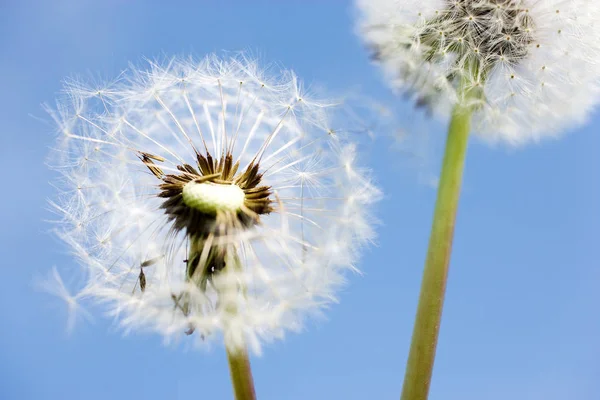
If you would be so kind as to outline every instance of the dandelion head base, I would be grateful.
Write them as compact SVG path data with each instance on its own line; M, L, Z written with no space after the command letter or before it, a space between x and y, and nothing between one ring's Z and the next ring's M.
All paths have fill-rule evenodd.
M167 215L174 232L185 230L190 249L186 261L186 280L199 288L202 293L206 292L208 283L228 266L232 268L239 268L240 264L237 254L235 235L251 228L260 222L260 216L272 212L270 186L261 186L262 175L259 162L251 162L243 172L238 173L239 162L234 163L232 154L226 153L219 159L214 159L208 151L204 155L195 150L197 168L187 164L177 165L178 174L165 174L155 161L163 161L150 153L140 152L141 159L155 177L161 180L159 198L166 198L161 206ZM184 315L189 316L190 303L189 294L182 293L175 297ZM191 326L190 334L195 329Z

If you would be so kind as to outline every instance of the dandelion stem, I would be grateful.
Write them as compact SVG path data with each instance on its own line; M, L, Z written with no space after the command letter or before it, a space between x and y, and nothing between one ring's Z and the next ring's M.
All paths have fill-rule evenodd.
M238 343L233 347L226 346L230 372L230 376L235 396L235 400L255 400L256 397L253 378L248 353L244 344ZM235 293L222 292L222 305L229 314L234 315L238 313L238 307L236 303L231 301L240 290L245 298L248 290L244 285L235 285L234 288L225 286L221 290L229 290L233 289ZM225 255L227 267L221 273L239 273L243 270L241 261L235 249L229 248Z
M471 120L472 108L458 104L454 109L449 128L430 237L417 312L403 386L401 400L426 400L428 396L441 320L455 222Z
M231 379L236 400L255 400L256 398L253 379L248 355L245 350L229 350L228 348L227 352Z

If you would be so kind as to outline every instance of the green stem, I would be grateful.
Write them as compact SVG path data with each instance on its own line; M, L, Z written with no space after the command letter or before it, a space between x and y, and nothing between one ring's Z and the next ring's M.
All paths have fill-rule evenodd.
M426 400L428 396L441 320L456 215L460 192L472 112L471 108L458 105L453 111L449 128L440 180L428 250L408 361L405 374L401 400Z
M256 398L252 374L249 360L247 352L243 350L238 350L234 352L227 350L230 373L232 383L236 400L255 400Z
M230 372L231 381L233 386L235 400L256 400L254 383L248 353L244 346L230 349L226 345ZM226 268L220 273L238 273L242 270L242 265L236 250L233 246L224 252L225 262ZM223 297L221 306L224 307L224 311L234 316L238 311L236 303L227 301L232 297L232 293L223 293ZM224 287L223 289L235 290L234 298L237 298L237 292L241 290L245 298L246 295L246 287L242 285L231 288Z

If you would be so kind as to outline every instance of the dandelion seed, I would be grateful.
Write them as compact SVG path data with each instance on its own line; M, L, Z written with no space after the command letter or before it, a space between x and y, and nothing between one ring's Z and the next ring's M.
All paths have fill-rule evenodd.
M92 317L86 310L81 307L80 300L85 295L84 291L74 296L69 291L66 287L60 275L55 267L53 267L50 276L46 279L37 281L37 287L41 290L57 297L64 301L67 306L68 311L67 328L66 327L67 333L71 333L75 326L77 319L81 317L91 322Z
M264 342L283 337L286 331L300 329L306 316L317 312L334 299L346 271L352 270L361 248L375 236L370 218L372 205L380 196L367 171L355 166L356 148L341 132L348 131L330 120L337 108L333 103L311 98L291 72L285 71L273 79L254 62L242 57L222 59L212 55L199 62L177 58L163 66L152 62L147 70L132 69L111 86L102 90L86 89L84 84L71 82L66 90L72 106L61 104L54 116L58 123L59 139L55 155L62 178L53 208L60 217L57 229L86 273L85 296L108 304L108 309L128 329L149 329L171 339L193 334L201 344L221 340L230 351L250 346L257 353Z
M518 145L556 134L582 122L599 101L600 61L600 29L597 22L600 18L600 5L584 0L405 0L401 1L387 0L368 1L358 0L360 33L372 52L373 58L382 65L393 87L411 94L418 105L445 117L457 103L472 103L477 108L473 116L474 130L489 141L503 141ZM464 94L470 90L481 92L476 96Z

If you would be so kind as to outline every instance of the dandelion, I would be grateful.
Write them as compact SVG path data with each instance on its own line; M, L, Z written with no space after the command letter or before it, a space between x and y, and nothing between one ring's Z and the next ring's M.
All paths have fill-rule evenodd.
M85 284L79 296L106 303L109 312L127 329L155 330L169 340L193 334L199 343L223 342L227 350L237 398L255 398L246 348L258 354L264 342L283 337L286 331L299 331L306 316L317 313L334 300L346 272L353 269L360 251L374 236L370 209L380 195L366 171L356 166L357 147L346 139L345 131L336 123L337 103L314 100L292 72L285 71L273 79L252 60L243 57L221 58L212 55L199 62L178 58L162 66L152 62L146 71L133 68L109 88L91 89L72 81L67 87L69 106L61 105L53 114L61 131L54 156L61 179L60 190L53 207L59 215L58 235L66 242L85 273Z
M488 141L503 141L518 145L555 135L576 124L583 122L593 106L598 102L600 47L597 39L600 35L600 28L596 22L600 14L600 7L593 2L582 0L381 0L374 1L358 0L361 33L375 60L382 65L391 85L413 97L416 103L439 116L447 116L457 103L473 105L473 130Z
M373 57L384 69L392 87L406 93L420 107L437 116L451 117L421 293L402 395L402 400L427 399L440 323L454 227L469 133L471 129L487 141L520 145L556 135L583 122L599 99L600 67L600 28L597 22L600 17L600 7L595 2L583 0L357 0L360 32Z

